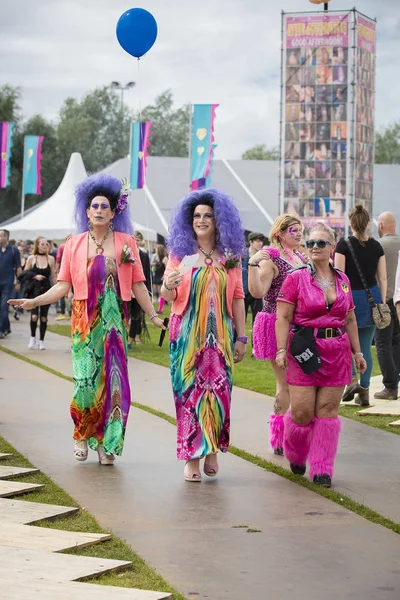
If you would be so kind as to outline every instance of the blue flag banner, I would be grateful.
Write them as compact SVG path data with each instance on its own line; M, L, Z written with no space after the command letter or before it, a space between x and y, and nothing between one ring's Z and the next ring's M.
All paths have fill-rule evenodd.
M214 140L214 131L215 111L219 104L193 104L192 127L191 152L191 190L199 189L205 186L209 179L212 165L213 153L215 147Z
M25 136L23 174L23 190L24 194L32 194L41 195L41 176L42 144L44 137L42 136Z

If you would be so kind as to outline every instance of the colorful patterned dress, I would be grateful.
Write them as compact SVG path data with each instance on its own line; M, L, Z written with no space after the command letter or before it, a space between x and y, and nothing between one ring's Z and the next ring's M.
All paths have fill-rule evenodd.
M73 436L75 440L88 440L90 446L94 451L100 443L107 454L121 455L123 446L126 425L130 406L130 391L127 364L127 308L120 296L116 260L101 255L97 255L88 261L88 300L74 300L72 320L72 347L73 375L75 383L73 398L70 409L75 428Z
M226 303L226 287L227 277L224 269L217 267L200 267L193 269L189 302L185 313L181 316L173 314L170 323L170 346L171 374L177 420L177 458L181 460L189 460L203 457L218 450L226 452L229 446L230 426L230 409L233 368L233 333L232 322L227 312Z

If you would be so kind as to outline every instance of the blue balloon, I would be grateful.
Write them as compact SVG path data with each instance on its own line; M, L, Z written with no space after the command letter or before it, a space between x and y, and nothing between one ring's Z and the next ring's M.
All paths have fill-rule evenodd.
M154 44L157 37L158 30L157 23L153 15L145 9L139 8L132 8L122 14L118 21L116 29L117 39L124 50L134 57L139 58L146 54Z

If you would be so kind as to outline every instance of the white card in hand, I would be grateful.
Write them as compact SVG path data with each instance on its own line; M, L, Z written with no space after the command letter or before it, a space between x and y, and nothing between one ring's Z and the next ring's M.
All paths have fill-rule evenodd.
M199 254L197 253L193 255L186 255L182 260L178 267L178 269L182 275L192 270L192 268L196 266L199 259Z

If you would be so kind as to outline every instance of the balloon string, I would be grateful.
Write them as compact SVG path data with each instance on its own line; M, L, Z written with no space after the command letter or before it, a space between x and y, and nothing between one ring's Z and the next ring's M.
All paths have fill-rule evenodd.
M143 121L142 120L142 115L141 98L140 89L139 92L138 96L139 110L139 122ZM138 58L137 61L137 73L138 85L140 85L140 58Z
M146 239L147 253L151 256L150 240L149 219L149 201L148 196L146 190L146 185L144 185L143 188L145 202L146 228ZM138 115L138 120L141 125L142 120L142 116L141 95L139 90L138 99L139 108ZM137 60L137 75L138 85L140 85L140 57ZM153 301L153 284L151 276L150 281L151 296ZM140 125L140 137L142 134L142 128ZM142 141L140 138L140 146Z

